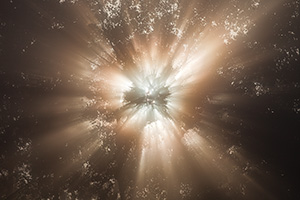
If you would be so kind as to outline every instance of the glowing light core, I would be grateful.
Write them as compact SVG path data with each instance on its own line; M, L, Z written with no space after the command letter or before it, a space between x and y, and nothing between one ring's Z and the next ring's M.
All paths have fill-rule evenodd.
M143 106L145 105L150 106L154 109L160 107L165 107L168 101L168 97L170 94L170 92L167 86L163 85L158 81L153 81L151 82L147 82L141 85L134 85L134 86L130 88L130 90L124 93L124 101L128 104L134 104L137 106Z
M167 85L164 78L157 75L152 75L145 78L138 79L142 81L137 81L131 84L131 87L123 92L122 99L121 101L123 104L120 110L124 113L123 114L131 110L132 118L137 118L138 120L143 119L143 124L142 128L148 123L154 122L162 118L170 119L171 117L169 111L168 104L170 101L171 92L170 91L170 86Z

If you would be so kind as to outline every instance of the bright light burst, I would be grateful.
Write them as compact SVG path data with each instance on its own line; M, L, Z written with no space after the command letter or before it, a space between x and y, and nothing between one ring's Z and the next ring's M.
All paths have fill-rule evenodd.
M68 80L63 91L68 89L81 92L74 96L56 97L48 98L34 108L41 114L62 116L63 121L55 123L52 133L37 139L38 148L46 149L63 143L65 147L74 143L74 151L70 155L72 162L66 164L66 168L57 170L60 177L73 167L82 166L84 171L82 176L99 177L111 175L105 183L98 181L90 182L88 188L101 183L102 189L113 188L107 193L116 199L186 199L205 198L220 199L216 192L234 199L244 197L256 199L262 195L269 198L270 196L251 174L260 174L259 168L246 157L242 147L234 136L231 126L241 127L244 122L234 111L235 105L243 96L226 92L232 86L249 93L253 91L254 96L259 96L269 91L266 87L245 75L255 68L257 63L262 63L272 56L265 45L256 41L263 41L269 34L256 30L257 26L262 27L264 17L277 8L283 1L263 1L259 0L241 1L232 0L226 1L137 0L88 0L83 2L75 0L60 0L58 6L73 6L71 14L79 17L67 20L65 25L45 11L37 2L29 5L41 14L50 25L49 29L71 39L64 48L60 43L55 49L60 48L62 61L57 61L58 71L56 75ZM50 38L41 35L41 45L52 43ZM254 84L252 90L243 85L249 78ZM68 119L64 118L63 112L71 112ZM49 80L59 85L59 81ZM226 87L223 82L230 83ZM33 76L32 80L40 79Z

